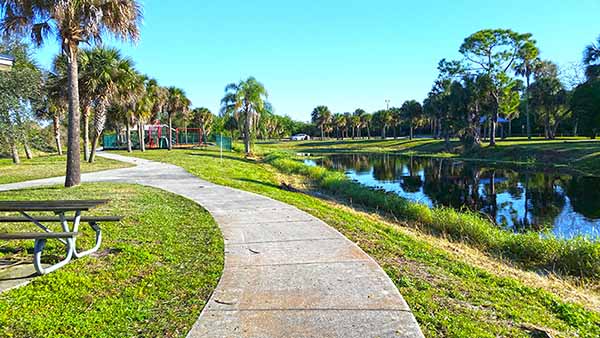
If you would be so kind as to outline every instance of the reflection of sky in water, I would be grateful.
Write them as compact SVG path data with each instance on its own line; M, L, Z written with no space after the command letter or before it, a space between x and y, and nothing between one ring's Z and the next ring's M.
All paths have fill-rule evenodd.
M520 177L511 181L501 175L497 175L494 180L496 193L496 222L502 226L511 229L523 228L523 224L534 224L537 218L542 219L546 215L533 215L531 196L528 202L528 196L524 182L520 181ZM428 177L423 169L416 170L413 178L420 177L420 184L411 188L415 191L406 191L403 187L404 180L411 177L408 164L398 161L393 179L379 180L375 177L375 171L373 162L369 162L368 168L364 170L356 170L341 161L334 161L334 168L346 168L346 175L351 179L366 186L397 194L412 201L422 203L429 206L433 206L437 204L425 191L425 182ZM553 183L553 190L564 202L558 214L552 221L551 232L560 238L570 238L581 235L593 238L600 238L600 219L590 219L575 211L570 199L564 189L559 184ZM477 188L480 198L491 203L491 176L479 178ZM321 161L305 160L305 164L313 166L319 165ZM451 180L446 180L443 185L453 184ZM487 204L485 208L489 209L491 205ZM468 189L472 189L472 185L468 185ZM594 190L599 187L589 187Z

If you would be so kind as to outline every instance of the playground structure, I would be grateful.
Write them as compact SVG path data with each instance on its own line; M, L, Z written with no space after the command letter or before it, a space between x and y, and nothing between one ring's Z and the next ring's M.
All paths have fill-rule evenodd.
M143 126L144 130L144 144L146 149L168 149L170 142L174 148L183 148L197 146L206 146L209 142L208 138L201 128L172 128L172 140L169 140L169 126L161 123L157 120L152 124ZM124 131L111 134L105 134L103 137L103 147L108 150L127 149L127 139ZM139 148L140 143L139 134L137 129L131 129L131 142L133 148ZM221 136L221 144L225 140ZM229 139L229 148L231 143Z

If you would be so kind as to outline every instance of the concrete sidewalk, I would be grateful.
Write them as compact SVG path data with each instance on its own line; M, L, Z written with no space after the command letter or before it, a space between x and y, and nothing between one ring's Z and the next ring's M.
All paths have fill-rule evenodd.
M209 211L218 223L225 239L225 267L219 284L187 337L423 337L420 329L408 306L392 282L379 265L352 242L320 220L294 207L263 196L218 185L199 179L178 166L101 152L99 156L136 164L135 167L85 174L81 177L83 182L120 182L140 184L159 188L191 199ZM4 185L0 185L0 191L64 183L62 178L52 178Z

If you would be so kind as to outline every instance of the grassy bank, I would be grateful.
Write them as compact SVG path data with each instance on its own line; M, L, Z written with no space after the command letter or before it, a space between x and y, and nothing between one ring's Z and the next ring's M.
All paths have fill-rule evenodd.
M23 159L19 165L13 164L11 158L0 158L0 184L4 184L44 178L61 176L65 176L66 160L66 156L50 155L38 155L31 160ZM84 173L132 166L130 164L103 158L97 157L95 163L91 164L86 162L81 162L81 171Z
M389 140L374 139L368 140L336 140L292 142L275 142L261 143L261 148L266 152L281 150L292 152L319 154L344 153L393 153L422 156L449 157L461 159L545 167L554 167L574 170L593 175L600 175L600 141L581 138L564 138L553 140L536 139L529 141L524 138L511 138L498 141L497 146L493 147L483 144L481 148L468 152L460 152L460 142L455 140L451 142L452 152L447 150L443 141L426 138L409 140L407 139Z
M93 211L93 215L118 214L125 216L123 222L103 224L103 244L98 253L72 262L53 273L36 278L31 284L0 294L0 337L185 337L216 285L223 266L223 242L219 229L210 215L195 203L181 197L155 189L133 185L101 184L86 184L69 190L55 187L8 192L0 194L0 200L72 199L109 198L112 202ZM11 241L0 244L0 259L31 260L33 241ZM49 240L45 256L52 261L64 254L64 248ZM92 246L93 234L86 226L82 230L85 234L77 240L84 248ZM18 230L32 231L31 224L3 224L0 231Z
M322 194L316 195L281 190L280 183L284 181L308 192L316 194L319 187L312 186L313 181L301 175L283 173L272 165L256 160L248 160L235 153L225 153L222 161L218 152L209 150L178 150L174 151L149 151L145 153L134 152L134 156L176 164L209 181L260 194L291 204L324 220L360 246L383 267L412 308L427 337L529 337L538 329L548 332L556 337L594 337L600 334L600 295L594 283L583 286L515 269L501 260L493 259L464 245L428 235L416 230L414 222L399 221L391 223L376 213L361 211L355 200L352 209Z

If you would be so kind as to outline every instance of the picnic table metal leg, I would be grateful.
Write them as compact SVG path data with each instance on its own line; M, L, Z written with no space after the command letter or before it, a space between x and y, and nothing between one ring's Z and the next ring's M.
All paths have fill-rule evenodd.
M33 260L35 270L41 275L49 273L58 269L69 263L72 258L74 245L74 238L66 238L66 258L59 262L51 266L44 268L41 262L42 253L46 243L46 239L36 239L34 247L34 262Z
M82 252L78 252L75 243L75 239L73 239L74 246L73 247L73 253L76 258L81 258L97 251L101 245L102 239L102 233L100 228L96 222L89 222L90 227L95 231L95 246L90 249ZM73 232L77 232L80 224L80 211L76 212L73 224Z

